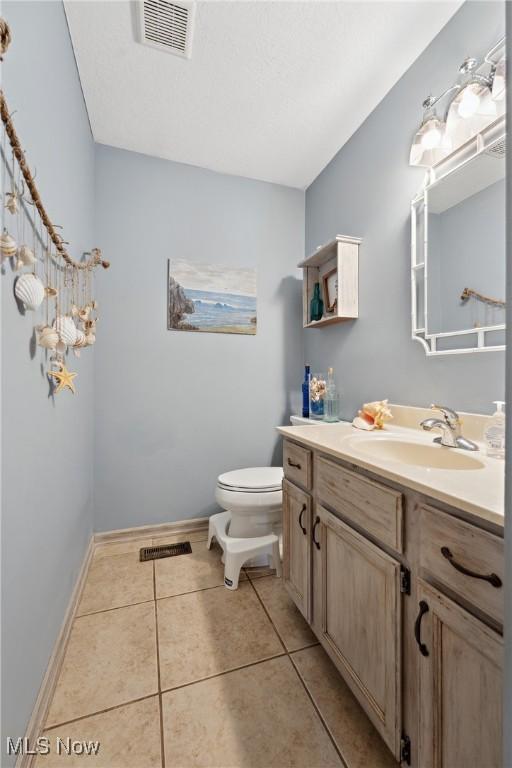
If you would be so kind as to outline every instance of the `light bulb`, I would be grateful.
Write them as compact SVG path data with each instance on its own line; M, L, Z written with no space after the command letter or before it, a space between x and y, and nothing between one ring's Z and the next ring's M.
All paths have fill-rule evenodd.
M468 85L463 92L461 100L458 106L458 113L463 118L468 118L475 114L480 104L480 96Z
M442 135L440 130L434 125L424 133L421 139L422 146L426 149L433 149L440 146Z

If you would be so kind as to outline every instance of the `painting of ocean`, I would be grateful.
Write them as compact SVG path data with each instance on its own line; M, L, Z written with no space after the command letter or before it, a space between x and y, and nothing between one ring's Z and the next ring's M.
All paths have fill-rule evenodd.
M257 330L256 277L255 270L203 264L181 260L170 260L168 279L168 329L177 330L255 335Z

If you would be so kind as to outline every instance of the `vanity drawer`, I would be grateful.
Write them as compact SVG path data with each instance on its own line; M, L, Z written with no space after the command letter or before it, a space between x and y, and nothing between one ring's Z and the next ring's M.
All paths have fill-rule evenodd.
M284 441L283 454L284 474L290 480L308 490L310 490L312 485L312 458L311 451L287 440Z
M348 521L352 521L384 544L399 552L403 552L403 498L401 493L363 477L323 457L319 457L316 462L316 490L318 499L324 504L343 515Z
M427 570L438 580L470 603L501 623L503 622L504 589L502 585L504 572L503 539L429 506L423 506L420 510L421 540L420 547L420 566Z

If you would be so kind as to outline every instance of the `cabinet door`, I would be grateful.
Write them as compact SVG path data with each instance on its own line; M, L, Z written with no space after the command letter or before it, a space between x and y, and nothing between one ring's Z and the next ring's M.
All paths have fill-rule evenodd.
M420 580L418 587L418 613L415 629L420 657L420 718L419 765L423 768L501 768L502 718L501 714L502 662L503 644L501 636L436 590Z
M315 628L322 643L388 746L398 760L400 749L401 714L401 622L400 563L317 504L315 512L316 525L314 535L315 583L314 594Z
M285 587L299 609L307 620L310 621L311 555L310 533L311 529L311 497L284 479L283 484L283 575Z

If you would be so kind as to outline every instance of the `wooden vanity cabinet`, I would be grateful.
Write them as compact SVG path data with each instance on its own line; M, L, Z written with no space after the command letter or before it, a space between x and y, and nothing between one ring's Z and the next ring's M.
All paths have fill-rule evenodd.
M285 587L298 608L307 620L311 621L311 531L312 501L309 495L285 479L283 483L283 578Z
M418 585L418 616L416 621L417 641L421 649L419 659L420 670L418 695L420 700L419 752L418 763L422 768L502 768L502 722L501 707L503 642L501 636L437 590L421 580Z
M394 754L399 754L400 741L401 623L400 563L366 539L317 503L315 511L314 557L316 561L314 592L315 627L319 638L334 663L366 710L377 729Z
M503 642L500 631L503 613L503 540L499 530L490 530L481 522L449 508L437 509L429 499L358 468L285 439L285 455L293 464L285 467L283 487L283 575L289 593L398 762L416 768L501 768L501 689Z

